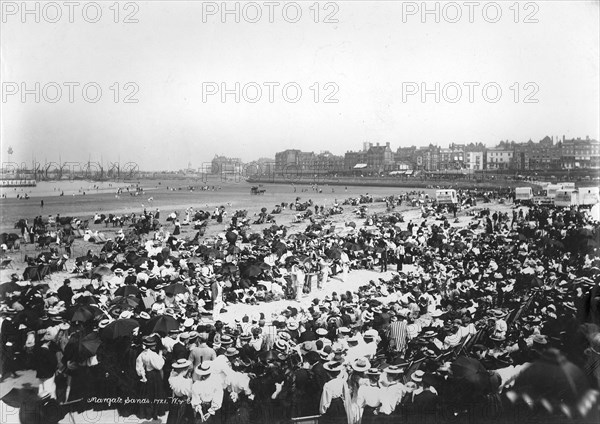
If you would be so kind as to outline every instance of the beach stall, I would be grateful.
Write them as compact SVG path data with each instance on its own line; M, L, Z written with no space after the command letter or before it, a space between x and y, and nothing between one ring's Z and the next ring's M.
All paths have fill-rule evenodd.
M450 204L454 205L458 204L458 200L456 190L452 189L447 189L443 190L436 190L436 200L438 204Z
M554 198L554 202L555 206L560 207L569 207L578 205L579 199L577 190L569 189L560 189L559 191L558 189Z

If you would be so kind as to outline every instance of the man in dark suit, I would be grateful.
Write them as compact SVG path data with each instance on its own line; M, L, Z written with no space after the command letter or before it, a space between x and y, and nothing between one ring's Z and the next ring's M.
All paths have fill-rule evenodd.
M434 388L433 390L431 385L436 379L430 374L425 374L422 378L422 390L415 394L413 398L413 407L416 413L431 413L435 412L439 401L437 391L436 393Z
M70 286L70 281L69 279L65 279L62 286L57 290L57 297L62 301L64 301L66 306L70 306L72 303L72 298L74 294L74 293Z
M179 339L173 346L172 350L172 354L173 362L175 362L180 359L187 359L189 356L189 351L186 346L186 344L189 338L189 333L185 332L179 335Z

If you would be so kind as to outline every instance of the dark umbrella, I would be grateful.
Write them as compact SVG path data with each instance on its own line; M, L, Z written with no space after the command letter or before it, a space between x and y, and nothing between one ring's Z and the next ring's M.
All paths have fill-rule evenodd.
M354 243L348 242L344 244L344 248L348 250L349 251L360 251L364 249L359 245Z
M139 325L138 321L133 319L118 319L108 324L105 328L101 330L101 335L102 339L107 340L111 340L126 336L130 336L135 328L140 326Z
M236 265L232 263L226 263L222 265L221 270L222 274L225 275L234 275L239 271L237 265Z
M141 303L141 299L137 297L133 296L128 296L124 297L122 296L114 298L110 305L113 307L118 307L122 309L127 309L131 308L135 309Z
M179 283L174 283L164 288L164 290L165 294L170 295L174 295L188 292L187 288L183 285Z
M327 257L333 260L336 260L341 259L342 253L342 251L338 249L330 249L327 253Z
M276 242L273 246L273 250L277 253L281 255L287 251L287 247L285 243L281 242Z
M561 411L571 418L578 416L585 417L594 404L594 400L598 397L598 392L592 389L584 372L574 364L570 362L556 349L550 348L542 354L541 358L528 367L517 377L513 389L506 395L513 403L520 399L524 400L529 404L534 403L542 406L551 412Z
M257 264L260 269L264 271L268 271L271 270L271 266L264 262L261 262Z
M242 271L243 275L249 277L255 277L262 273L262 269L258 265L254 264L251 264Z
M101 340L97 332L93 332L83 337L71 339L65 348L65 357L70 360L72 359L78 362L80 362L95 355L101 343Z
M148 322L144 327L143 332L145 334L158 333L163 336L166 336L170 330L174 330L179 328L179 323L172 317L168 315L158 315L158 316L151 318Z
M71 321L74 322L78 321L82 322L86 322L94 318L103 314L103 313L98 307L91 305L83 305L72 307L68 315L72 316L71 317Z
M85 296L82 296L77 298L75 302L76 305L95 305L99 301L98 297L97 297L93 295L89 295Z
M120 287L115 291L114 295L117 296L124 296L124 297L132 295L137 296L139 293L139 288L135 286L131 285L127 285L125 286Z
M454 379L456 379L464 383L469 383L472 387L482 391L484 391L489 388L490 380L488 372L482 364L477 360L473 358L469 358L464 356L459 356L451 365L452 375Z
M231 244L235 244L236 240L237 242L238 235L232 231L228 231L225 236L226 240Z
M227 253L230 254L238 254L242 251L241 250L238 246L232 245L231 245L227 247Z
M113 275L113 271L108 267L104 266L98 266L92 270L92 275L101 276L108 276Z

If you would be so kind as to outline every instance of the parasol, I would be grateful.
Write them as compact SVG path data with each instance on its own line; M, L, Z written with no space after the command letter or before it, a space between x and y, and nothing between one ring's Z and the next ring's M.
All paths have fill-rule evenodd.
M139 325L138 321L134 319L120 319L113 321L101 330L101 338L105 340L113 340L118 338L132 335L134 329L140 326Z
M559 411L571 418L578 416L585 417L598 397L598 391L592 389L584 372L574 364L570 362L556 349L550 348L543 353L541 358L528 367L517 377L513 389L507 393L507 398L514 403L521 399L530 404L536 404L540 405L551 413Z
M143 332L145 334L157 333L163 336L166 336L170 330L174 330L179 328L179 323L172 317L168 315L158 315L158 316L151 318L144 327Z
M115 291L114 295L117 296L121 296L125 297L127 296L134 295L135 296L139 294L139 290L138 287L131 285L127 285L120 287Z
M98 266L92 270L92 275L99 276L109 276L113 275L113 271L108 267L104 266Z
M178 294L187 293L188 291L186 287L182 284L178 283L174 283L165 287L164 290L165 294L169 295L173 295L173 296Z
M73 360L77 362L83 361L95 355L101 343L101 341L97 332L92 332L84 336L79 338L76 336L69 341L65 347L65 357L69 360Z
M242 275L249 277L255 277L262 273L262 271L261 267L255 264L251 264L242 271Z
M122 309L128 309L132 308L135 309L141 303L141 299L133 295L128 296L119 296L114 299L111 303L111 307L114 307Z
M98 307L91 305L79 305L71 308L68 314L71 316L71 322L86 322L98 316L103 315L103 313Z

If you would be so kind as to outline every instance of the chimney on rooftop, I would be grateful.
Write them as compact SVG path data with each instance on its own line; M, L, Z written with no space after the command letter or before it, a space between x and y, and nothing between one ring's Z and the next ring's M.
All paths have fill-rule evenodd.
M390 142L386 142L386 147L390 148L388 147L390 147Z

